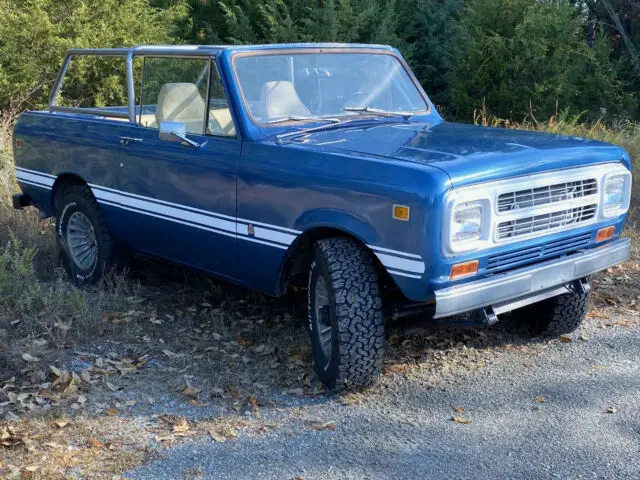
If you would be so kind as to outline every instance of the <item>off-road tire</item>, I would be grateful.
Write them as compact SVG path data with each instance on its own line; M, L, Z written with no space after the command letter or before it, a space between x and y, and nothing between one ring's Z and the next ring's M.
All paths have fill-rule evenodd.
M588 312L590 299L590 293L573 292L551 298L524 308L517 312L518 315L522 314L535 334L547 337L556 337L561 335L568 334L578 329Z
M56 237L62 263L70 279L79 286L91 284L97 282L108 269L115 264L115 250L114 243L108 229L106 221L101 212L98 204L89 187L85 185L73 185L55 194L54 201L56 212ZM89 220L95 237L97 248L96 259L89 268L80 268L70 257L68 243L66 238L67 224L71 216L77 211L82 212Z
M385 343L384 318L376 271L371 254L367 249L350 238L329 238L316 242L309 277L308 297L309 317L309 329L313 350L314 368L321 381L331 390L362 387L371 383L380 374ZM328 357L322 349L318 329L315 294L319 275L323 278L328 294L328 320L331 326L331 352Z

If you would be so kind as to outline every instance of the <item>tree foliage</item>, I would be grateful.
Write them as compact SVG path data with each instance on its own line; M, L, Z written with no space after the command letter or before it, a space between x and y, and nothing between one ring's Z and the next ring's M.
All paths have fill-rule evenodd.
M544 119L562 109L591 118L640 118L640 2L636 0L63 0L0 0L0 109L16 111L21 108L43 106L67 47L120 46L144 43L183 42L197 44L226 44L292 42L355 42L392 44L402 52L427 92L447 117L467 120L483 105L492 113L506 119L521 120L527 116ZM108 99L107 84L99 87L101 99ZM98 65L93 67L94 74L102 71Z
M167 9L150 8L147 0L0 0L0 109L7 115L12 115L26 108L41 108L46 105L51 88L59 71L67 49L74 47L118 47L149 43L165 43L179 41L176 35L182 34L181 28L189 22L188 12L184 5L179 4ZM105 71L107 64L101 70L99 64L88 68L98 69L93 76L95 82L104 82L103 88L95 88L103 97L108 98L114 81L114 72ZM78 75L86 73L79 70Z

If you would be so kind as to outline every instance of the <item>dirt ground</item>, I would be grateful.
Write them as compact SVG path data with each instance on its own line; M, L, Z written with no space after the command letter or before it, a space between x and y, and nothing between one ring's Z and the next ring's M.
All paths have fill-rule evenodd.
M340 405L358 405L373 397L394 395L402 382L443 389L485 371L506 355L530 357L545 356L550 345L586 341L595 329L640 332L640 265L636 251L631 261L611 269L593 278L594 296L587 327L574 335L549 342L532 337L513 316L491 329L426 329L409 335L401 327L390 327L382 379L366 391L335 396L328 393L312 374L310 345L303 327L306 310L302 291L277 300L224 284L185 270L145 260L134 260L126 277L114 277L107 289L117 293L108 303L98 292L91 293L101 304L101 318L84 323L78 318L55 318L55 335L24 336L24 341L4 346L0 358L5 363L0 373L0 451L0 478L137 478L131 470L168 455L171 450L194 442L233 443L242 435L260 436L287 429L291 419L298 419L314 431L334 431L335 420L315 421L304 417L300 410L319 401ZM452 411L453 423L466 423L464 411ZM217 478L206 475L185 471L184 478ZM19 319L15 319L12 328L22 328Z

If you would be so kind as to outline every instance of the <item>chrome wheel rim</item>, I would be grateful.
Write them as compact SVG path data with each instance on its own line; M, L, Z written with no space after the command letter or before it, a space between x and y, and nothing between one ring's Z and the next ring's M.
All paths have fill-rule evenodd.
M90 268L95 262L97 258L98 250L94 229L88 218L84 213L77 211L72 214L68 221L66 229L66 240L70 257L76 266L85 270Z
M329 295L326 283L322 276L317 276L314 292L314 300L315 312L314 319L315 327L318 337L319 343L325 358L330 359L332 346L332 328L330 319L329 302Z

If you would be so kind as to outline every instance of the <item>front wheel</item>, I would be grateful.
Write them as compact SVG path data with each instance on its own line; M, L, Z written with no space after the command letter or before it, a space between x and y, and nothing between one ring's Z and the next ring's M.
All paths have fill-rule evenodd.
M309 328L313 350L314 368L321 381L331 389L336 390L345 388L366 386L380 373L385 344L384 319L376 272L371 255L363 246L348 238L329 238L316 242L309 277L308 299L309 313Z
M580 326L586 316L589 308L590 298L590 293L575 291L570 293L557 296L523 308L515 313L518 315L522 315L535 334L539 334L544 336L555 337L573 332Z
M55 195L54 199L57 213L56 224L56 235L61 254L63 265L72 281L79 285L95 283L113 262L114 248L112 239L98 205L89 187L85 185L76 185L65 189Z

